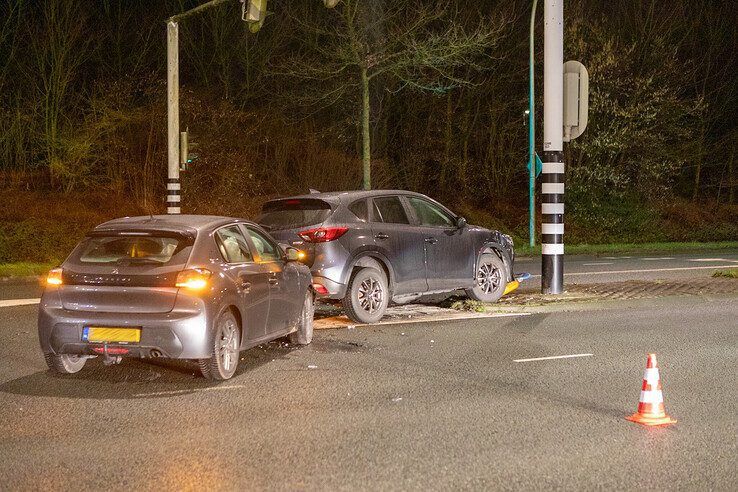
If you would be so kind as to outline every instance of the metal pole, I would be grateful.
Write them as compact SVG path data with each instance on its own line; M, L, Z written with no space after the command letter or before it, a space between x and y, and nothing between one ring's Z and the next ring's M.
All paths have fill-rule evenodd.
M535 16L537 4L537 0L533 0L530 22L529 74L529 165L530 172L529 177L529 244L531 248L535 246L535 181L536 173L535 150L534 84L534 38Z
M180 169L179 118L179 87L178 74L179 70L178 57L178 25L176 21L170 19L167 23L167 88L168 110L168 169L167 192L167 214L180 214L180 193L181 189L179 173Z
M541 203L542 201L542 294L559 294L563 292L564 248L563 238L564 230L564 185L565 167L563 155L563 0L546 0L544 12L545 21L544 40L544 135Z

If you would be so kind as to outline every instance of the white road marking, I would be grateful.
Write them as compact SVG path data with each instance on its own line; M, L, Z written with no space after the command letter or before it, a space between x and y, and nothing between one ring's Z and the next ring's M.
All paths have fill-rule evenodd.
M672 257L644 257L639 259L646 261L656 261L669 260L673 260L676 258Z
M135 397L162 396L201 392L209 391L222 390L236 389L245 388L247 385L232 385L228 386L216 386L203 388L176 390L157 392L133 394L134 398Z
M536 358L516 359L512 361L518 363L524 362L539 361L546 360L563 359L572 358L587 357L595 355L591 353L584 353L582 354L576 354L556 356L552 356Z
M696 267L679 267L669 268L649 269L627 270L608 270L589 272L572 272L563 274L566 276L589 275L614 274L641 273L651 273L658 272L677 271L700 270L710 269L731 268L735 268L735 265L729 265L700 266ZM539 273L538 275L532 275L532 277L542 277Z
M18 299L4 300L0 300L0 307L9 307L29 305L34 305L40 303L40 298L31 298L27 299Z
M738 260L734 260L722 258L698 258L696 259L689 259L686 261L693 262L733 262L738 263Z
M615 263L613 262L596 262L594 263L584 263L581 265L586 266L594 266L607 265L611 265Z

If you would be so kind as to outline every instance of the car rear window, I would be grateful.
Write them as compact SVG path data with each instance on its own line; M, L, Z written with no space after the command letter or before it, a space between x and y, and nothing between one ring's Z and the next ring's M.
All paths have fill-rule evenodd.
M125 266L141 264L160 265L169 264L170 262L185 263L189 254L193 242L191 238L174 234L162 234L154 232L118 232L109 234L93 234L85 239L73 256L72 260L76 263L106 265L121 265Z
M263 206L261 215L258 219L258 223L272 230L289 229L312 225L320 223L330 216L331 212L331 207L327 202L317 199L288 199L268 202Z

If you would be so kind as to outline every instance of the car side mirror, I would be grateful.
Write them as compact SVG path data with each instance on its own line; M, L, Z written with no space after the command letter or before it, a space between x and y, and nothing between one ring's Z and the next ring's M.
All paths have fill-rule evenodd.
M305 258L305 253L291 246L285 248L286 257L287 261L299 261Z
M466 227L467 223L467 220L463 217L458 217L456 221L456 227L460 229Z

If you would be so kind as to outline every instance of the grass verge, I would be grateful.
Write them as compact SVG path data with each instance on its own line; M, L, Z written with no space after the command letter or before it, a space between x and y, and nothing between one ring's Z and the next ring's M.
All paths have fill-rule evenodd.
M599 255L633 253L645 253L668 252L673 253L680 252L703 251L716 251L734 249L738 249L738 241L723 241L721 242L666 242L644 243L600 244L582 244L566 245L565 250L566 254ZM515 245L516 256L536 256L541 254L540 244L531 249L527 244Z
M5 277L16 277L37 276L46 274L52 268L57 265L53 263L14 262L16 263L8 263L0 264L0 278Z
M712 277L716 278L720 277L727 278L733 278L738 279L738 268L734 268L736 269L720 270L713 273Z

